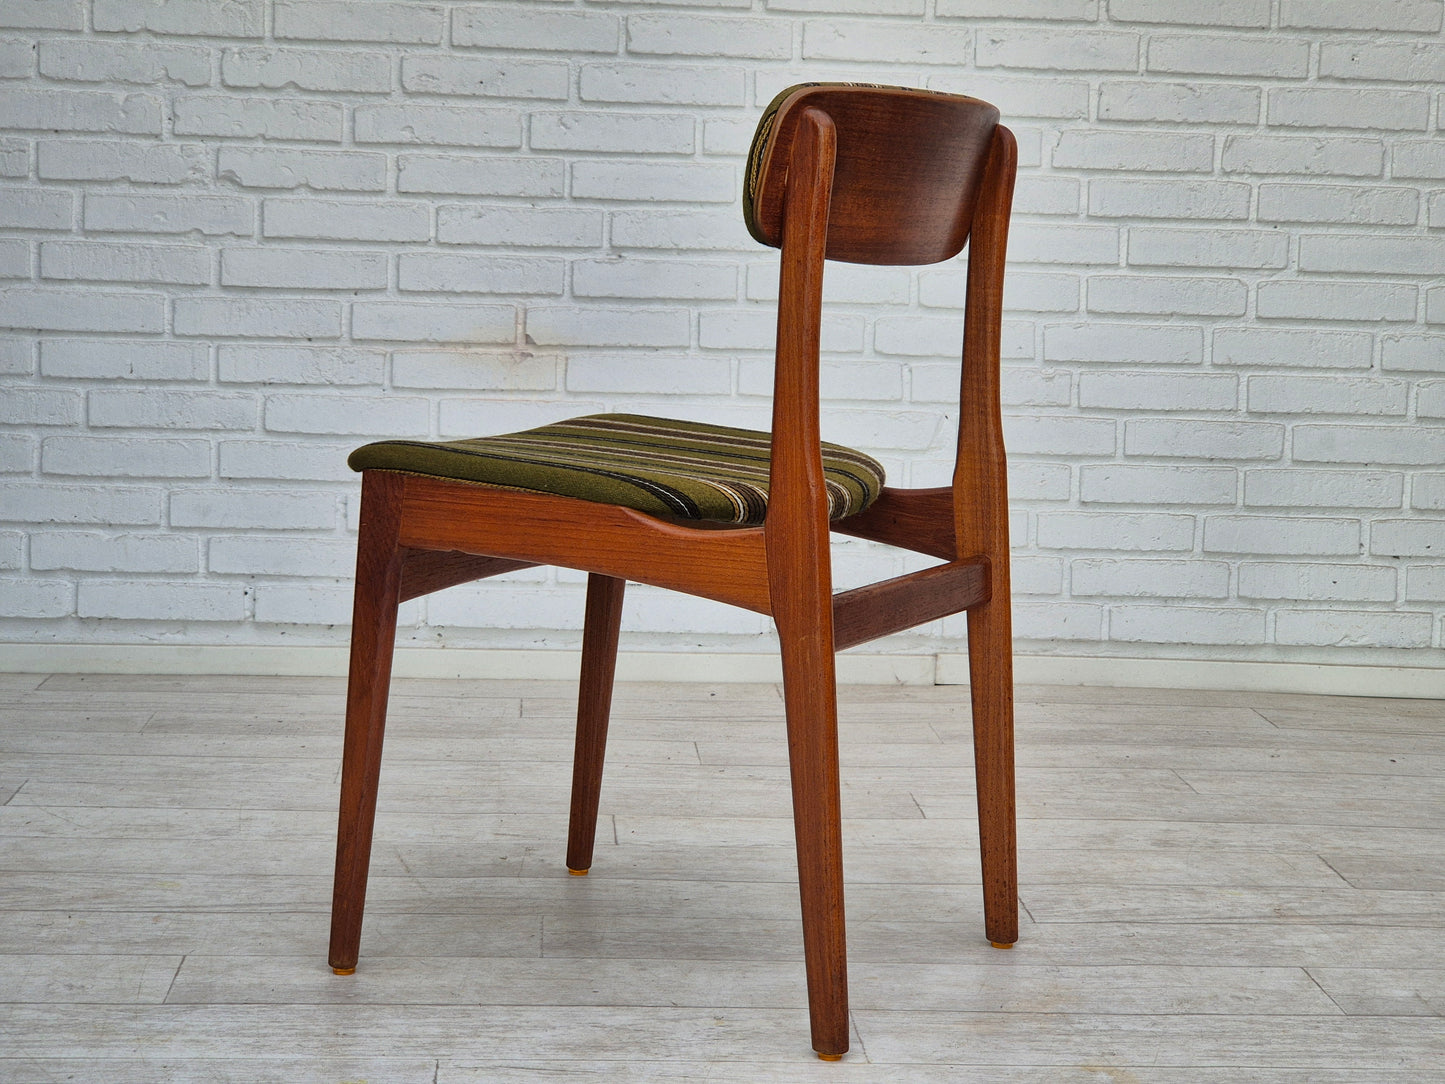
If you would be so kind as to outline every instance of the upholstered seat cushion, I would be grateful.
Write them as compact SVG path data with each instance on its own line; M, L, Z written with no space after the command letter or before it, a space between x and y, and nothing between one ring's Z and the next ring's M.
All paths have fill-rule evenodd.
M766 432L627 414L591 415L508 435L440 442L390 440L367 445L354 451L348 461L353 470L394 470L620 505L657 515L740 524L761 524L767 505L771 440ZM884 482L883 467L868 455L826 442L822 449L831 518L838 519L863 511L877 496Z

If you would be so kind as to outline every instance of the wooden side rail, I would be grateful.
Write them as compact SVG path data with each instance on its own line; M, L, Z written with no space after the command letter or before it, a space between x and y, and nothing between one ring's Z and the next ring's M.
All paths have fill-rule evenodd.
M399 542L408 549L455 551L505 558L526 564L551 564L691 593L765 614L771 612L762 528L741 528L730 531L699 531L673 524L628 508L563 497L478 486L419 475L401 475L404 511Z
M987 558L978 557L939 566L836 594L833 601L836 650L841 650L933 620L960 612L987 601L990 597L989 564Z

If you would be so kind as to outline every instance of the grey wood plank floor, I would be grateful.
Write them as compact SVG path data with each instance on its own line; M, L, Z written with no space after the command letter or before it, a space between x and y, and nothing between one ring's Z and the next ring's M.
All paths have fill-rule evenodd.
M622 685L617 692L596 864L586 879L563 870L574 692L568 684L408 680L395 683L360 971L337 978L325 962L344 688L334 679L0 675L0 1082L359 1081L441 1084L551 1080L1219 1084L1445 1081L1445 703L1231 693L1021 687L1018 712L1022 942L1006 953L983 941L966 690L955 687L843 687L841 712L854 1043L844 1063L820 1064L809 1050L781 703L776 686Z

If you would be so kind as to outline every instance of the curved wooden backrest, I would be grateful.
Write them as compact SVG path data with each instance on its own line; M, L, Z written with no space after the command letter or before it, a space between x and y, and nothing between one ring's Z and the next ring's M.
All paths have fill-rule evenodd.
M761 243L780 248L790 151L804 107L815 107L830 116L837 133L837 154L834 168L826 255L828 259L867 264L928 264L950 259L961 251L969 236L981 180L1000 112L990 104L970 97L902 88L839 84L815 84L793 87L777 97L762 117L749 155L743 211L750 234Z

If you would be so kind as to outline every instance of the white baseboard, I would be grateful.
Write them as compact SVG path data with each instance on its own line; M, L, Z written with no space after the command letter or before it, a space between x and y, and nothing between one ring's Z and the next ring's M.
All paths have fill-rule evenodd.
M0 672L45 673L106 673L346 676L349 652L342 646L278 646L86 645L0 644ZM576 681L581 653L565 650L512 650L400 646L394 653L393 674L398 677ZM780 682L781 665L775 654L720 652L621 652L618 658L617 679L622 681L737 682ZM854 684L934 684L936 658L931 655L838 655L838 680Z
M1377 665L1029 655L1015 656L1015 677L1019 684L1066 685L1130 688L1140 687L1445 699L1445 668ZM347 649L326 646L0 644L0 673L100 673L304 675L344 676L347 670ZM579 654L574 651L399 647L395 654L394 673L399 677L548 680L576 680ZM617 678L626 681L734 682L776 682L782 676L776 655L761 653L621 652ZM872 654L848 652L838 655L838 679L849 684L967 684L966 654Z
M1096 686L1122 688L1154 688L1424 699L1445 699L1445 668L1376 665L1106 657L1015 656L1015 680L1020 684ZM937 656L937 684L960 684L968 681L967 655L943 654Z

